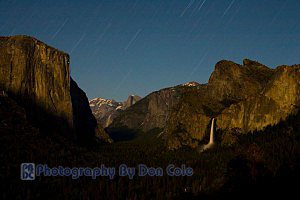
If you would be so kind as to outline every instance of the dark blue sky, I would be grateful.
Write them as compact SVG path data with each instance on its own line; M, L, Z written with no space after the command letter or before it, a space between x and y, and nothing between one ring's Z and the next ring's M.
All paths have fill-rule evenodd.
M149 0L93 0L74 0L70 1L58 0L44 1L16 0L6 1L0 0L0 35L28 35L33 36L54 47L63 50L71 55L71 73L73 77L90 98L99 97L118 100L126 100L128 95L134 94L144 96L153 91L191 81L206 83L214 67L215 63L222 59L232 60L238 63L242 62L243 58L250 58L272 67L284 64L289 65L299 63L300 41L300 0L167 0L163 1Z

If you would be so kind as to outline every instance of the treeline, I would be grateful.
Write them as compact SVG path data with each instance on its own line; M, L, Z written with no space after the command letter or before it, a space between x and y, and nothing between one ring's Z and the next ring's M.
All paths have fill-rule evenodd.
M201 153L187 147L174 151L168 151L163 141L155 136L162 130L153 130L150 135L141 135L146 138L138 137L130 141L123 141L112 144L106 144L99 147L79 147L61 137L55 138L43 135L34 130L21 126L8 128L10 123L15 125L16 121L0 123L1 131L1 155L2 169L1 175L2 199L13 199L18 198L41 199L156 199L223 198L234 195L244 197L256 196L261 191L269 197L280 193L297 191L292 181L299 180L300 164L300 146L299 113L281 122L275 126L268 126L263 130L239 136L233 144L229 146L218 142L215 147L205 152ZM161 167L164 171L170 163L179 167L183 164L194 169L194 175L190 177L185 176L171 177L164 172L164 176L158 177L147 176L143 177L135 176L131 181L128 176L120 177L117 172L115 177L111 180L107 177L98 177L94 180L90 177L82 177L73 181L71 177L38 177L33 181L20 181L20 165L24 162L33 162L37 164L46 164L50 167L100 167L102 163L107 167L113 167L117 169L122 163L130 167L136 167L140 164L144 164L150 167Z

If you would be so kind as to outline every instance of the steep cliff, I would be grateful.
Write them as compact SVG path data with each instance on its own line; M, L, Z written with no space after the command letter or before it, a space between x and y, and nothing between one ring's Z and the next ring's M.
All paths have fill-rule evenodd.
M134 95L130 95L126 101L124 101L122 105L122 109L125 109L133 105L140 100L141 100L141 97L139 96Z
M195 88L199 86L199 84L193 84L187 85L179 85L174 87L168 88L153 92L140 100L136 103L125 110L120 112L119 116L114 119L112 124L109 127L110 130L114 129L118 130L122 128L126 128L136 130L140 130L144 132L150 131L151 129L158 128L164 128L166 123L170 116L169 115L172 108L177 104L179 100L181 95L181 91L184 91L185 88Z
M208 88L209 98L219 101L229 100L236 101L244 100L245 99L260 92L266 85L270 79L273 74L273 70L257 62L245 59L242 66L231 61L224 60L220 61L215 65L215 69L211 75L208 84Z
M81 94L82 92L70 78L70 66L69 55L63 52L48 46L40 41L34 38L26 36L15 36L13 37L0 37L0 87L13 99L21 106L25 108L28 119L33 125L39 128L42 132L50 134L63 134L70 138L77 139L84 138L91 141L94 127L88 127L96 125L89 121L93 121L91 117L88 117L87 122L82 116L89 116L89 107L82 109L77 102L88 106L87 98Z
M103 141L109 142L113 142L105 132L103 128L99 125L98 125L97 121L90 108L88 99L84 91L78 87L77 83L71 78L70 92L71 96L73 112L73 118L75 129L76 136L76 140L81 142L84 143L89 143L89 142L94 140L95 136L99 139Z
M52 48L33 38L25 36L17 36L13 37L0 37L0 86L21 105L25 107L29 119L45 131L59 131L72 130L73 126L72 104L70 94L70 73L69 56L65 53Z
M242 65L237 64L230 61L221 61L216 64L215 69L210 78L206 88L203 88L202 92L198 90L190 91L186 91L172 112L170 119L166 124L164 137L170 149L177 148L183 145L196 146L207 136L209 127L210 119L216 116L216 124L218 128L228 133L232 132L241 134L256 130L261 130L268 125L273 125L291 115L299 111L295 105L299 105L299 92L300 74L299 65L289 66L282 66L275 69L271 69L255 61L245 59Z
M299 86L300 78L299 65L289 66L282 66L272 69L255 61L245 59L242 64L237 64L231 61L223 60L219 62L215 65L215 69L211 75L207 84L188 83L154 92L150 94L120 114L113 122L110 128L126 128L145 131L146 132L154 128L160 128L164 129L162 135L167 144L170 149L175 149L185 145L196 147L200 144L207 142L211 119L215 117L217 130L224 130L223 133L234 134L241 134L256 130L261 130L266 126L275 124L298 111L299 99Z
M273 75L265 86L258 95L252 96L244 101L232 105L224 110L218 118L218 126L222 129L231 129L235 127L240 128L243 133L256 130L260 130L268 125L274 125L285 119L291 114L295 114L298 110L297 106L300 102L299 93L300 95L300 65L293 66L281 66L274 69Z

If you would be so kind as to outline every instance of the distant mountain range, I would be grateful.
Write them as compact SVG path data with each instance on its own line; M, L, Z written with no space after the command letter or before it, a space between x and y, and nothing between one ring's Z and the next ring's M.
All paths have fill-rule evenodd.
M140 96L132 95L130 95L126 101L122 102L117 102L114 100L109 100L101 98L95 98L89 101L89 104L93 113L97 120L102 126L103 127L107 127L112 123L113 119L117 117L120 113L120 111L124 110L131 106L140 100L141 98Z

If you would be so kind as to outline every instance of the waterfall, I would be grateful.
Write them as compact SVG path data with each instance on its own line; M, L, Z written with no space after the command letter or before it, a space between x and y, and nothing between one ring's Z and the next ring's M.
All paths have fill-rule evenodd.
M210 134L210 139L208 144L204 145L202 149L199 151L202 152L208 149L212 146L213 146L214 142L214 124L215 118L212 119Z
M215 118L212 119L210 134L210 139L209 144L213 144L214 142L214 122Z

